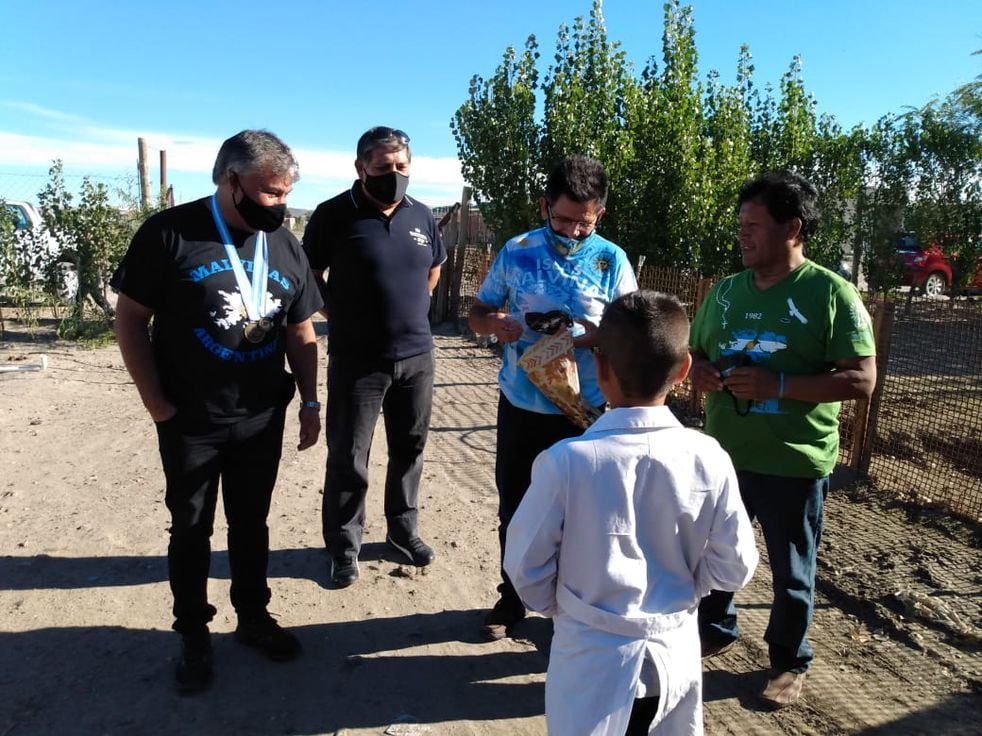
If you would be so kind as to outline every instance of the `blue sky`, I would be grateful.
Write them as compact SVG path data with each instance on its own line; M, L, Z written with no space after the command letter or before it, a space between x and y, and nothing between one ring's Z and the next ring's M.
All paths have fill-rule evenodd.
M538 36L544 73L560 24L590 13L590 0L442 0L375 3L306 0L259 3L251 0L171 0L166 4L135 0L3 0L4 28L0 45L0 197L30 199L44 184L51 159L63 159L69 185L82 175L115 178L136 174L137 136L148 139L155 181L159 149L167 150L168 176L182 202L211 192L210 169L221 140L244 127L264 127L280 135L298 154L302 177L290 199L291 206L311 207L348 186L353 178L353 147L362 130L379 123L400 127L410 134L415 158L409 192L434 206L457 200L462 182L449 120L466 97L470 76L492 74L508 44L520 48L530 32ZM832 114L846 127L940 97L982 73L982 57L971 54L982 47L982 3L977 0L826 0L792 3L773 0L692 0L702 76L713 67L731 84L741 43L750 44L758 84L777 83L796 53L803 57L805 85L817 98L819 111ZM619 40L638 70L661 49L662 3L658 0L606 0L603 7L610 39Z

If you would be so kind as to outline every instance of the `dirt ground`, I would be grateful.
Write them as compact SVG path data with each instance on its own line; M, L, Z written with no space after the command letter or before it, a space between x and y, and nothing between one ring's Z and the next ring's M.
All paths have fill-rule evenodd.
M369 519L358 584L332 591L318 529L325 447L295 452L296 414L291 410L279 482L270 516L272 611L303 640L304 655L294 663L273 664L233 641L223 520L215 531L210 595L220 611L213 624L217 678L210 692L182 698L171 687L179 640L171 630L165 557L167 520L154 433L114 346L88 349L51 340L46 326L33 336L9 317L0 343L0 367L48 362L47 370L0 373L0 736L63 734L333 734L544 735L543 687L551 624L537 616L524 621L513 639L487 644L478 635L483 612L493 602L497 563L493 472L497 355L447 328L438 335L435 405L421 496L421 532L437 551L435 564L421 572L401 566L385 549L380 496L386 450L380 432L372 456ZM766 564L738 598L745 635L736 648L705 665L706 733L712 734L982 734L982 536L977 528L896 503L862 485L847 485L830 496L821 555L819 596L811 638L817 653L800 705L774 714L755 704L767 657L762 637L770 599Z

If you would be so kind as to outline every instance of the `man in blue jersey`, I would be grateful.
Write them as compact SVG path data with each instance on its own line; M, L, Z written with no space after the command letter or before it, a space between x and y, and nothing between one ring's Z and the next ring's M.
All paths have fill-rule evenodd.
M597 382L596 369L590 349L594 344L595 330L608 303L638 287L625 251L596 232L604 213L610 183L602 164L588 157L576 155L563 160L550 174L539 206L545 226L510 239L500 251L478 293L468 323L477 334L494 334L505 349L499 377L500 393L497 420L496 484L499 496L499 543L504 551L507 526L530 484L532 462L540 452L562 439L580 434L582 430L532 383L518 360L543 335L542 326L555 313L574 323L574 346L581 393L588 404L601 409L606 404ZM526 610L503 568L498 601L483 621L485 634L492 639L504 638L525 616Z

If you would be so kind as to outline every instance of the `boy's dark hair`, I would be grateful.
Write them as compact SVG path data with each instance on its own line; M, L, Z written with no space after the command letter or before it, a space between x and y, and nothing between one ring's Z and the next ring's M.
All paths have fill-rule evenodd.
M684 308L675 296L648 290L640 290L619 297L609 304L602 317L597 334L597 349L610 365L626 399L648 400L668 393L688 354L689 320Z
M765 206L771 217L778 223L785 223L794 218L799 218L802 224L800 234L801 242L806 242L817 230L819 214L816 202L818 195L817 189L808 180L793 172L786 170L772 171L744 184L740 189L738 201L738 210L746 201L753 201Z
M608 195L609 181L603 165L595 159L581 155L574 155L568 157L553 169L547 180L544 195L547 202L552 205L563 195L576 202L582 203L597 200L598 207L604 207Z

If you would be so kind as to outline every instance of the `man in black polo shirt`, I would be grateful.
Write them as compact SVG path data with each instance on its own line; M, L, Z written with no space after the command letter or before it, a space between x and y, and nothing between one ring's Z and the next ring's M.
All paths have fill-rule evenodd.
M315 276L322 289L329 326L326 426L328 455L323 501L323 531L325 544L333 562L332 582L338 587L348 587L358 579L357 559L364 529L369 454L379 411L383 410L389 458L385 486L386 543L419 567L431 563L435 552L417 536L417 497L431 410L434 368L433 342L428 319L431 294L437 282L446 253L430 209L406 195L411 159L408 136L400 130L382 126L369 129L358 141L355 165L358 176L351 189L317 206L304 233L303 244Z

